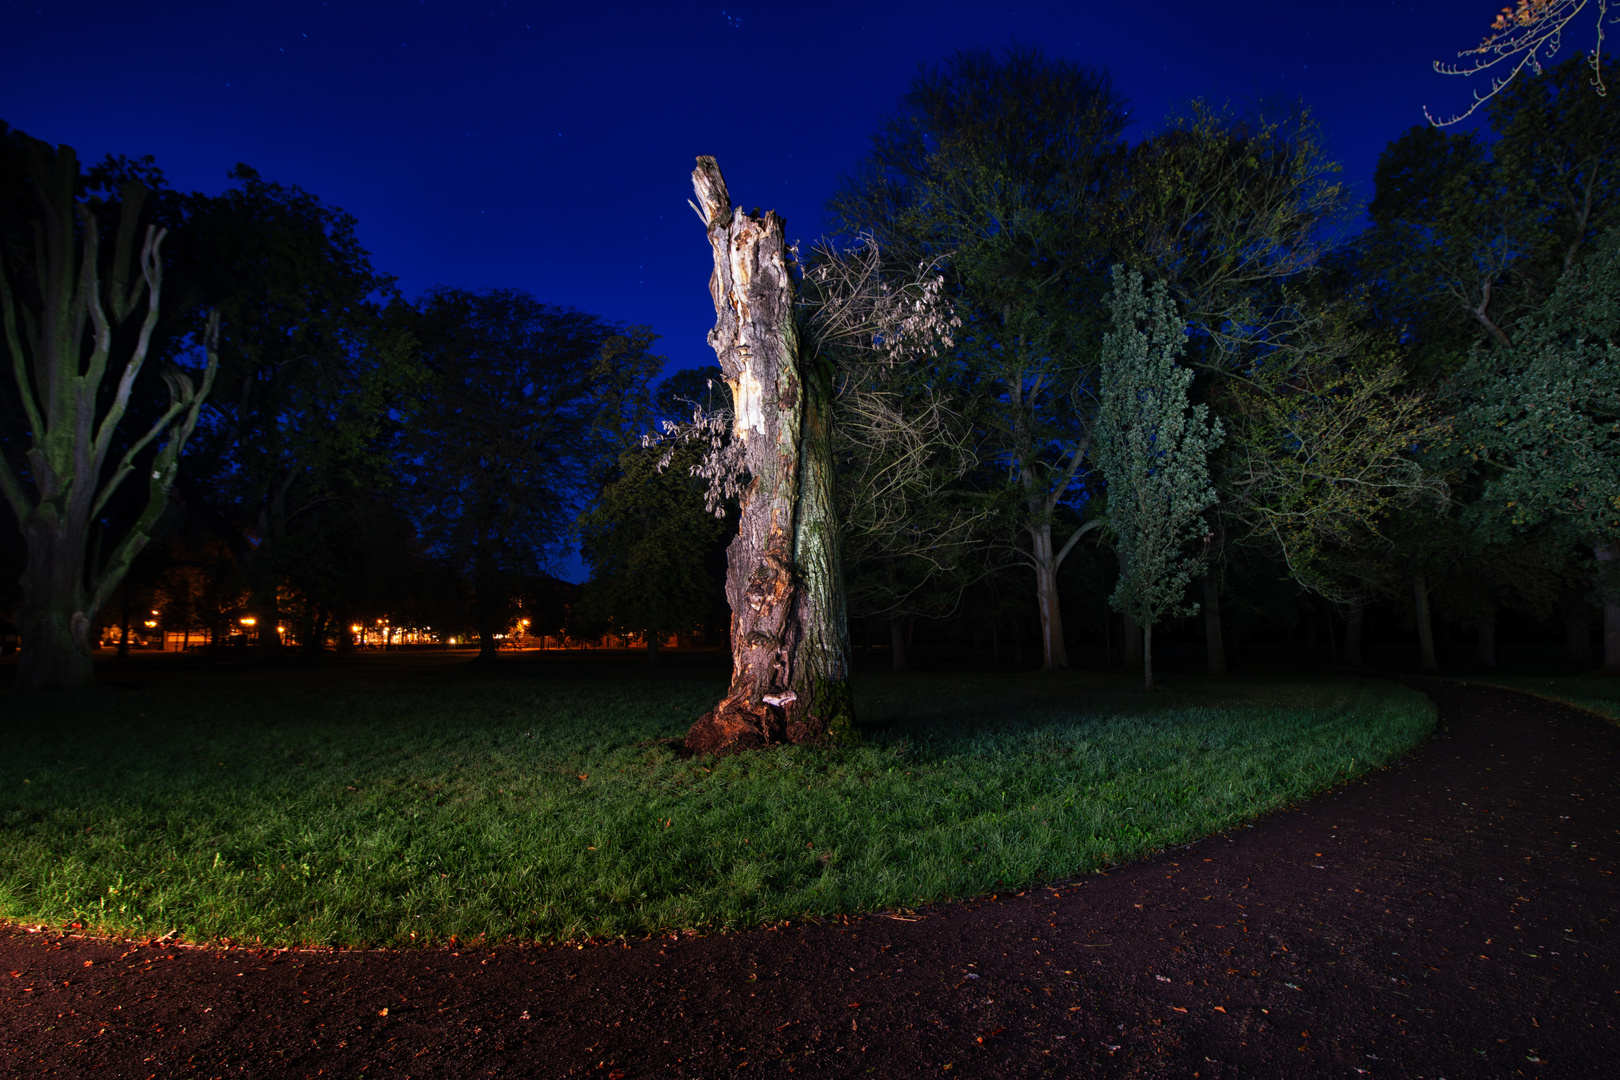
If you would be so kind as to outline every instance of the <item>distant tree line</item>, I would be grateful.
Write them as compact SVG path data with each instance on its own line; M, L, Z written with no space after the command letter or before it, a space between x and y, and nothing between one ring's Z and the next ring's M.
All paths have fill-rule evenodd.
M1484 103L1488 135L1415 127L1387 145L1366 207L1354 206L1306 108L1269 102L1240 115L1195 100L1132 143L1128 105L1105 73L1017 48L960 54L921 72L827 206L838 232L796 265L802 325L830 388L833 470L852 643L900 668L919 643L978 653L986 662L1066 667L1081 646L1128 670L1151 672L1153 640L1195 640L1217 673L1264 640L1286 640L1358 665L1370 624L1416 641L1425 667L1440 663L1438 630L1468 634L1478 663L1493 664L1499 622L1562 628L1571 658L1586 659L1600 618L1605 668L1620 672L1620 113L1592 90L1586 57L1520 76ZM663 379L653 335L510 290L435 289L408 301L359 245L350 216L239 165L219 196L173 192L153 160L116 157L81 171L69 153L5 128L0 147L0 228L9 377L0 381L0 451L6 464L0 611L17 611L26 649L50 626L71 653L99 627L149 613L237 638L250 617L254 649L278 653L284 625L310 650L351 648L353 625L421 626L479 641L486 656L521 618L534 633L670 635L702 629L725 640L724 547L735 522L736 490L715 486L737 402L716 368ZM55 385L77 387L107 438L78 484L95 487L67 573L41 563L41 532L63 502ZM949 346L927 359L874 349L891 330L826 333L858 292L870 308L916 283L921 266L953 321ZM547 576L577 543L593 573L582 591ZM32 686L87 678L80 666L33 662Z

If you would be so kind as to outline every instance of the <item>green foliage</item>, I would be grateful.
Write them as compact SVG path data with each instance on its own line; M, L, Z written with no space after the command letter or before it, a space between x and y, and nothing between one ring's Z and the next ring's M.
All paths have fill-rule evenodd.
M1066 666L1056 590L1057 572L1081 530L1054 544L1053 527L1075 495L1091 433L1096 350L1104 313L1096 303L1109 257L1108 190L1123 154L1129 111L1106 73L1021 47L1000 54L965 50L915 77L898 113L884 121L871 153L828 205L846 233L871 232L888 256L904 264L942 258L950 301L962 323L955 346L929 379L932 392L950 387L951 407L976 427L978 461L1005 463L978 479L997 496L989 505L1004 511L1005 554L1035 569L1047 665ZM856 575L874 597L924 595L916 571L929 565L925 551L880 553L881 575ZM916 610L913 604L891 603L891 610Z
M619 476L604 487L594 506L580 518L581 554L592 570L584 595L586 606L617 631L663 636L724 622L723 557L719 550L731 532L726 518L717 518L705 508L703 488L690 471L708 448L690 440L675 446L666 462L660 446L627 451L619 456Z
M474 595L474 618L487 654L513 611L509 606L517 581L550 568L567 550L578 514L600 478L603 461L613 461L630 435L647 429L648 381L663 363L651 350L653 335L646 327L624 328L588 313L546 304L519 290L468 291L437 286L423 297L409 322L432 377L411 434L410 454L419 464L404 496L417 510L417 525L431 553L462 576Z
M1182 603L1188 584L1205 568L1205 552L1188 550L1211 535L1204 514L1218 498L1209 478L1208 455L1224 437L1220 421L1209 419L1207 405L1189 406L1187 395L1193 373L1176 363L1187 337L1166 284L1157 281L1145 295L1140 273L1115 267L1110 302L1115 328L1104 337L1097 442L1094 452L1107 485L1107 521L1125 557L1124 569L1109 602L1146 629L1171 614L1193 614L1198 606Z
M8 707L7 754L0 766L0 915L25 922L84 921L93 931L288 945L394 946L475 939L550 940L734 927L934 902L1086 873L1196 839L1373 769L1422 741L1434 724L1433 706L1413 690L1381 682L1183 682L1150 698L1109 677L879 677L860 693L865 745L836 751L794 746L718 760L679 760L667 746L720 689L707 678L433 683L419 670L404 678L301 684L284 676L243 693L241 687L151 690Z
M1509 511L1514 524L1529 525L1554 519L1569 522L1588 543L1611 542L1620 534L1620 227L1603 235L1588 256L1563 276L1541 313L1518 324L1512 349L1477 350L1457 381L1469 399L1459 418L1467 445L1489 472L1484 497Z
M1286 352L1274 355L1249 378L1232 380L1223 387L1222 405L1229 438L1217 475L1226 519L1245 527L1237 542L1283 561L1288 573L1302 587L1339 603L1367 595L1367 556L1380 557L1390 547L1384 529L1391 516L1409 510L1432 517L1448 508L1449 492L1445 476L1419 460L1420 453L1446 439L1451 423L1428 396L1407 388L1399 348L1361 333L1352 322L1354 311L1329 311Z
M1304 317L1280 285L1313 268L1327 244L1324 234L1345 209L1345 187L1335 179L1341 167L1326 155L1322 133L1302 104L1269 104L1252 117L1233 117L1198 99L1131 150L1110 194L1107 221L1114 257L1169 286L1187 321L1200 330L1193 344L1193 361L1224 371L1241 371L1254 361L1256 349L1270 350L1286 342Z
M1387 147L1375 171L1376 194L1368 210L1374 225L1367 238L1361 273L1374 285L1387 319L1403 325L1417 352L1416 370L1442 375L1456 371L1473 345L1487 339L1508 346L1512 324L1546 303L1559 280L1620 211L1620 112L1590 90L1588 66L1578 57L1528 79L1518 79L1492 99L1487 110L1496 139L1488 143L1473 134L1448 134L1426 126L1415 127Z
M340 587L344 577L340 544L328 544L315 534L343 516L365 517L365 500L392 486L401 425L424 386L425 374L409 332L401 323L393 278L375 270L357 237L354 217L299 188L269 181L240 163L230 174L233 185L215 197L196 193L177 200L184 218L176 233L175 262L194 293L221 312L220 381L189 456L188 502L230 546L250 581L263 647L275 648L279 590L296 573L307 590L322 582ZM356 599L335 586L313 598L330 607L343 607ZM323 566L307 565L332 554Z

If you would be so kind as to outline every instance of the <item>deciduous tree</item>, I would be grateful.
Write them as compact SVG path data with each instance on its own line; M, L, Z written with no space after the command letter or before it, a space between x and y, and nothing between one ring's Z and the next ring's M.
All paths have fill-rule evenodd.
M1501 92L1527 67L1536 75L1542 74L1542 60L1554 57L1562 45L1564 34L1576 17L1589 7L1594 9L1595 43L1583 62L1591 73L1589 81L1599 99L1607 95L1602 70L1605 24L1609 0L1519 0L1516 7L1504 7L1491 24L1490 32L1477 47L1460 51L1458 57L1466 62L1461 65L1435 61L1433 69L1442 74L1468 77L1489 72L1491 89L1482 94L1476 90L1466 111L1438 121L1425 106L1424 115L1436 128L1452 125L1466 118Z
M979 424L981 461L994 462L1007 490L1014 557L1032 569L1043 642L1043 668L1068 666L1057 582L1062 564L1082 535L1098 523L1073 520L1058 534L1063 506L1074 503L1091 439L1098 341L1107 317L1093 298L1103 293L1108 262L1107 192L1122 155L1129 110L1105 73L1014 47L998 57L987 51L964 51L916 77L897 114L885 120L869 155L828 206L848 233L871 232L891 255L903 261L939 258L945 263L949 299L964 324L957 340L957 407Z
M145 362L162 303L164 231L140 221L145 188L131 183L120 192L117 232L110 251L103 251L96 214L76 197L81 173L73 150L24 138L5 140L0 167L25 174L36 204L25 224L8 221L0 258L0 304L17 405L25 418L26 434L0 458L0 487L25 537L28 554L22 577L20 686L30 689L85 687L92 681L91 632L97 615L148 540L167 506L184 448L215 375L217 319L211 316L203 333L208 360L202 373L172 366L164 373L170 400L145 430L129 438L119 436L133 388ZM90 539L116 492L138 472L147 480L144 507L104 554L90 551Z
M584 312L548 305L521 291L509 289L474 292L438 286L424 295L410 326L432 376L408 443L413 473L405 491L431 552L459 572L471 590L482 659L494 659L497 634L510 623L519 582L536 576L562 558L573 540L575 522L605 467L625 445L624 415L646 416L647 383L663 362L652 350L653 337L646 327L625 328Z
M1512 348L1477 351L1458 379L1469 400L1460 417L1464 437L1487 473L1486 497L1524 527L1550 520L1566 520L1589 546L1601 570L1597 582L1604 599L1604 670L1620 674L1620 535L1620 227L1609 230L1586 258L1564 275L1542 312L1517 324Z

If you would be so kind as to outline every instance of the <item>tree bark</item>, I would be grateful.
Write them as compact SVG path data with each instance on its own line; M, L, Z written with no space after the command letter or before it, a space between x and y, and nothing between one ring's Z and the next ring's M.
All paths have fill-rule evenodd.
M1141 666L1143 659L1143 651L1142 630L1131 615L1121 613L1122 631L1122 670L1128 673L1136 670Z
M254 605L257 619L255 648L259 659L272 660L280 657L281 643L277 628L280 618L279 599L276 580L272 577L261 589Z
M1574 662L1583 663L1591 659L1590 625L1591 613L1580 593L1570 592L1561 597L1560 606L1565 629L1567 658Z
M1213 574L1205 574L1203 581L1203 610L1205 629L1208 672L1212 674L1225 674L1227 670L1220 611L1218 584Z
M830 434L831 372L801 352L795 324L795 286L788 268L782 219L773 212L751 216L732 206L720 169L712 157L699 157L692 179L714 258L710 289L718 320L709 337L733 397L735 415L733 437L741 442L751 481L743 496L737 536L728 549L726 592L731 611L733 678L724 698L692 726L684 743L688 752L725 754L782 743L851 743L857 741L849 683L849 650L839 538L833 496Z
M33 223L37 304L16 291L0 259L0 321L26 439L27 473L20 477L0 455L0 492L14 512L28 551L20 581L23 597L18 626L22 644L16 676L21 689L87 688L93 681L92 630L97 616L146 543L168 503L182 449L217 370L217 320L210 318L203 340L209 363L199 389L179 369L167 376L171 402L144 432L136 431L121 455L114 453L113 433L124 418L160 312L163 231L148 225L141 243L138 221L147 189L132 183L122 191L119 224L110 260L102 260L96 216L78 202L79 165L72 149L25 139L27 169L40 211ZM138 472L148 475L146 504L104 561L87 558L89 537L113 493ZM121 364L112 359L115 341L128 352Z
M1343 653L1341 659L1344 664L1357 667L1364 666L1362 651L1362 643L1364 624L1365 606L1362 601L1358 600L1351 603L1346 615L1346 626Z
M130 591L129 583L126 581L121 589L120 637L115 654L120 658L127 658L130 646L130 626L133 615L133 598Z
M82 577L82 553L62 534L80 530L61 527L55 515L40 513L23 527L28 555L20 582L24 599L18 622L20 642L18 682L23 689L68 689L89 687L93 680L91 613L87 612Z
M1143 626L1142 633L1142 647L1144 682L1144 687L1149 690L1154 689L1152 665L1152 623Z
M908 671L908 658L906 644L906 619L898 617L890 617L888 621L891 649L891 666L894 671Z
M1496 637L1497 621L1494 611L1488 618L1481 620L1477 628L1476 662L1491 667L1496 667Z
M1436 655L1429 601L1429 592L1424 575L1419 575L1413 578L1414 611L1419 641L1422 669L1428 671L1433 671L1439 668Z
M1027 528L1031 539L1035 573L1038 608L1041 620L1043 654L1042 671L1068 667L1057 581L1059 562L1054 552L1050 522L1043 521Z
M1613 588L1605 588L1603 600L1604 643L1603 670L1606 675L1620 675L1620 597ZM1620 560L1620 547L1613 543L1594 544L1594 556L1600 563L1609 564Z

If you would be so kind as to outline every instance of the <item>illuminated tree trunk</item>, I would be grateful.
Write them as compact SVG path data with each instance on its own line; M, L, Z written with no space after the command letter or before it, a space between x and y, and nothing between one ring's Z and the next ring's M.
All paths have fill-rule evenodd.
M72 149L26 140L26 167L41 211L34 228L35 291L30 295L8 267L10 251L0 251L0 313L16 398L27 431L26 472L19 476L0 455L0 490L15 514L28 550L21 583L19 686L24 689L85 688L93 682L91 635L95 619L148 540L169 499L181 452L217 368L217 319L210 319L204 340L209 363L200 388L178 371L165 376L170 392L169 408L117 453L114 442L158 319L162 278L161 231L148 226L142 243L136 235L145 189L132 184L122 191L119 226L109 266L103 264L96 218L75 199L80 170ZM98 566L90 556L91 540L115 491L138 471L148 473L146 505ZM112 359L115 331L127 325L137 332L121 364Z
M795 284L788 269L782 219L772 211L756 217L733 207L715 159L700 156L692 180L715 260L710 289L718 321L709 336L734 400L734 437L741 441L751 481L743 497L737 537L728 548L727 596L731 609L733 677L725 698L693 725L684 743L690 752L724 754L781 743L847 743L857 739L850 694L847 625L832 484L830 433L831 376L801 354L794 319Z
M1031 540L1038 606L1041 622L1043 654L1042 670L1049 670L1068 667L1058 588L1058 574L1060 559L1054 552L1051 524L1044 519L1026 528ZM1031 498L1031 505L1038 501Z

